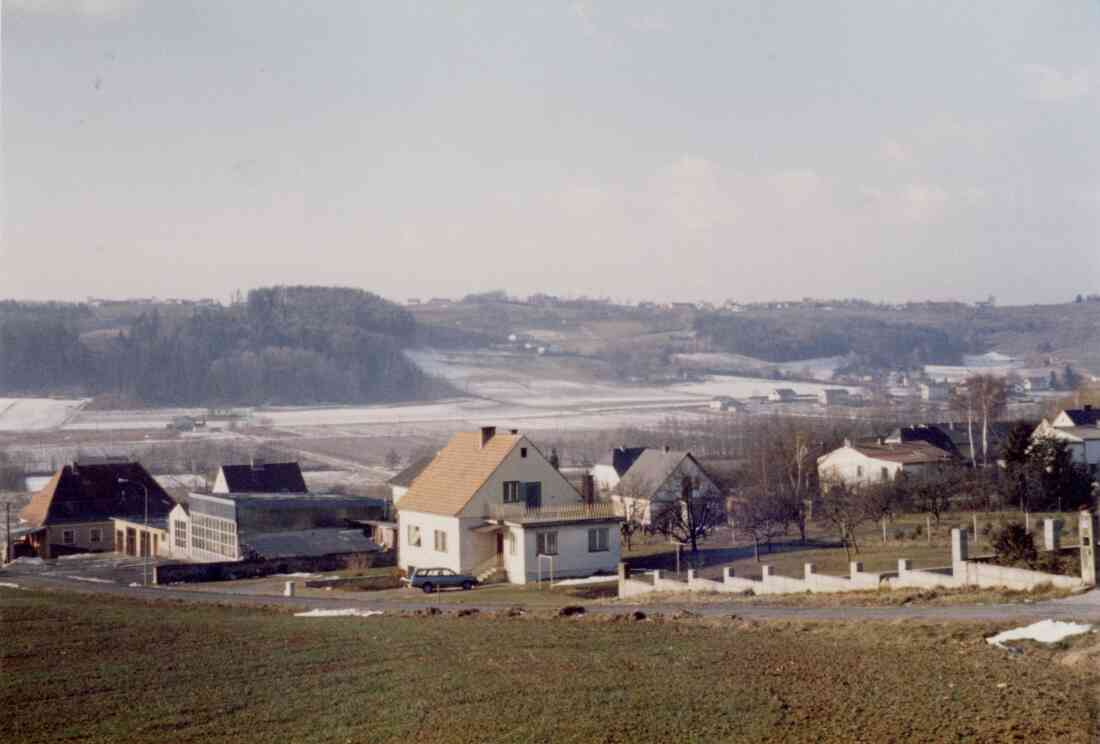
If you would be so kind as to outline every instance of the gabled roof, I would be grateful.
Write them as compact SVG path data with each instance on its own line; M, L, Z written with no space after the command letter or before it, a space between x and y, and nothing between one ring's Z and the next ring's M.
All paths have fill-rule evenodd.
M954 441L944 430L937 426L926 424L920 424L912 426L901 427L893 431L886 439L887 443L901 443L924 442L954 455L958 455L958 449Z
M144 515L147 490L149 517L153 519L164 517L175 506L175 502L140 464L135 462L92 463L78 463L65 466L53 476L43 489L33 494L31 501L21 512L20 518L34 526L56 524L107 521L114 517Z
M687 451L667 450L655 448L645 449L622 479L619 486L620 493L626 489L642 487L656 491L665 483L680 464L686 459L690 458L701 471L706 472L695 458Z
M296 462L274 463L232 465L223 465L221 469L229 493L304 493L308 490L297 461Z
M454 516L460 513L523 437L518 434L493 434L482 447L482 432L460 432L455 435L413 482L398 506L400 511L422 512L448 516Z
M639 457L646 451L647 447L622 447L612 449L609 453L605 455L598 461L598 465L612 466L620 478L631 468Z
M937 447L922 441L916 441L907 443L877 445L857 444L853 446L855 450L869 458L906 464L925 464L951 461L952 456L943 450Z
M387 481L387 485L402 487L409 487L413 482L431 463L435 456L433 455L421 458L417 460Z
M1066 409L1062 412L1072 421L1074 426L1095 426L1100 424L1100 410L1090 406L1082 409Z

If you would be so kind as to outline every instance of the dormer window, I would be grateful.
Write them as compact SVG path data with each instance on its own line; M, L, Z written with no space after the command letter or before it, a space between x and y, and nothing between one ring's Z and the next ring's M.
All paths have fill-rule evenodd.
M527 457L528 451L526 447L522 447L520 450L521 458L525 458Z

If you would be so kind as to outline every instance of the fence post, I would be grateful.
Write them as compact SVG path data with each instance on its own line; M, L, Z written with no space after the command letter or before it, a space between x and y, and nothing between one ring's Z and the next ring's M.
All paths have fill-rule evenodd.
M931 515L926 515L926 526L927 543L930 547L932 543L932 536Z

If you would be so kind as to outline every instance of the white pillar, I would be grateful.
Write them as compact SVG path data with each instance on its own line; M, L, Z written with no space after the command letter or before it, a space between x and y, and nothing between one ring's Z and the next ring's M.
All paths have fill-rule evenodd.
M1047 551L1055 551L1060 549L1060 540L1063 524L1062 520L1050 519L1043 520L1044 534L1044 549Z

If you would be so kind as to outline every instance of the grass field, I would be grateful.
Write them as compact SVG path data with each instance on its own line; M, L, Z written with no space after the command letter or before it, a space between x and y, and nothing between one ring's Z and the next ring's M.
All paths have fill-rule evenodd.
M992 625L750 623L739 621L661 621L437 616L311 619L271 611L171 604L156 605L87 596L0 589L4 633L0 638L0 734L6 742L86 741L389 742L553 741L558 742L868 741L1081 742L1092 741L1094 680L1085 670L1051 662L1070 653L1029 647L1020 656L990 647L982 639Z
M777 574L799 578L803 576L805 563L814 563L820 573L841 576L849 575L849 557L828 525L819 522L809 524L807 544L800 544L796 530L774 540L770 553L766 545L760 545L760 561L754 558L751 544L743 532L732 542L729 530L721 530L701 545L700 553L694 560L702 577L720 579L724 567L731 566L737 576L760 579L761 564L771 564ZM865 572L896 572L898 558L912 559L916 568L945 567L951 564L950 533L951 527L966 527L973 541L973 512L952 512L944 515L938 528L933 522L932 537L928 539L925 514L904 514L887 523L887 542L882 541L881 525L873 523L863 525L858 532L859 552L851 554L851 560L862 562ZM675 548L664 539L639 537L625 554L633 568L675 569ZM1023 513L1006 511L976 514L979 527L977 542L969 542L970 556L992 554L989 534L980 534L987 524L995 527L1013 521L1024 523ZM1030 523L1037 548L1042 548L1042 520L1049 517L1063 520L1062 545L1077 545L1077 513L1030 514ZM681 551L681 572L686 571L693 559L687 549ZM922 533L917 537L913 536L918 527Z

